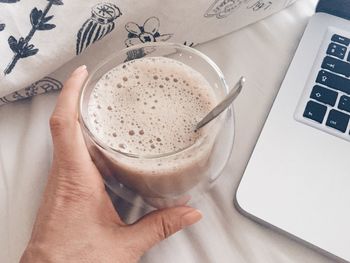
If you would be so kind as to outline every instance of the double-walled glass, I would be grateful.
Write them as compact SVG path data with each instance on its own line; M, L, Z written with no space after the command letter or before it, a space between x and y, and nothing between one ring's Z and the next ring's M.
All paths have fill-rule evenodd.
M136 155L120 151L109 146L95 135L89 120L88 107L90 96L97 82L110 70L125 62L143 57L167 57L181 62L191 67L203 75L210 85L219 102L228 92L228 87L225 82L223 74L213 61L199 51L182 45L167 43L151 43L131 47L115 53L94 68L87 79L81 92L80 101L80 120L85 140L92 158L103 177L105 183L111 191L132 203L136 201L145 205L150 205L156 207L166 207L183 204L193 203L201 194L205 193L222 171L230 155L234 138L234 126L233 111L230 107L216 119L202 128L202 136L192 145L178 151L154 155Z

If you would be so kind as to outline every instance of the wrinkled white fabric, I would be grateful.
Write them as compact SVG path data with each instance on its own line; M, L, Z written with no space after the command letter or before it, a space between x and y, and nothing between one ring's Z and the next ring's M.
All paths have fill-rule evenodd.
M277 263L293 263L297 262L322 263L333 261L289 238L254 222L239 214L233 205L234 193L274 98L280 86L306 24L313 13L316 0L301 0L289 8L267 19L224 37L200 46L197 48L212 58L222 70L230 84L234 84L241 75L247 76L247 84L235 104L236 134L234 149L230 161L223 174L209 193L194 205L203 211L204 219L192 227L173 236L148 252L140 262L147 263L192 263L196 262L207 263L258 263L262 262ZM52 148L48 125L48 119L57 98L57 92L38 96L33 99L4 105L0 110L0 262L13 263L17 262L29 238L32 226L46 180L51 158ZM144 212L116 199L116 205L124 218L131 222Z
M67 74L77 64L86 64L91 68L96 62L125 47L145 42L156 42L169 41L184 44L191 46L208 41L226 34L281 10L296 0L190 0L184 1L162 0L149 0L145 1L131 0L112 0L108 1L94 0L75 1L59 0L37 0L33 1L17 0L0 0L0 49L1 53L0 66L0 105L20 99L55 90L60 89ZM84 53L88 48L90 52Z

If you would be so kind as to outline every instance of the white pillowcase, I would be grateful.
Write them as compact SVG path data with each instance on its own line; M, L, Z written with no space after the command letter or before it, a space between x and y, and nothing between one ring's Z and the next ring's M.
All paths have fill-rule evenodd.
M166 41L180 43L191 46L222 36L274 13L291 4L294 0L188 0L184 1L162 0L111 0L107 2L92 0L69 1L65 0L35 0L31 1L19 0L0 0L0 105L39 94L62 88L62 83L67 76L77 65L86 64L88 68L94 65L107 56L125 47L145 42L155 42Z

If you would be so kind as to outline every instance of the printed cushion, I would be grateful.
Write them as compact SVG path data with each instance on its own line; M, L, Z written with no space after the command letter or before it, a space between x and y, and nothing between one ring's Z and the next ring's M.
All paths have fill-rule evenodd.
M58 0L0 0L0 105L39 94L60 89L65 78L76 67L82 64L86 64L88 69L112 53L124 48L140 43L169 41L191 46L222 36L274 13L291 4L294 0L188 0L183 2L168 0L149 0L145 1L131 0L112 0L104 2L93 0L76 1Z

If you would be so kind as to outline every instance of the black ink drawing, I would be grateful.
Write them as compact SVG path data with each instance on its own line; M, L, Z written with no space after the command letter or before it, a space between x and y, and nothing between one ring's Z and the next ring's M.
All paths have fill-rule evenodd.
M0 32L4 30L6 25L5 24L0 22Z
M270 8L272 6L273 2L272 0L215 0L215 1L209 8L204 15L204 17L211 17L215 16L216 18L221 19L226 17L230 15L235 11L239 9L242 5L246 5L248 10L249 9L253 11L266 10Z
M15 92L11 93L11 94L0 98L0 106L5 104L8 103L13 102L24 98L26 97L22 96L19 92Z
M155 51L155 48L151 46L147 47L136 48L131 50L127 52L127 59L123 62L125 62L136 59L141 58Z
M140 49L135 49L128 51L127 52L127 59L123 62L125 62L137 59L144 57L144 56L148 54L145 52L144 48L138 48Z
M186 41L182 44L189 47L193 47L195 45L194 42L188 42Z
M250 5L247 6L247 9L250 9L254 11L265 10L269 9L272 6L273 2L268 0L257 0L259 1L254 1L254 3ZM251 2L251 0L247 1L250 2Z
M49 77L45 77L27 87L23 90L26 97L30 97L35 95L43 93L47 93L47 92L61 89L63 86L63 84L59 81L53 78Z
M217 19L221 19L227 17L240 7L243 2L243 0L215 0L215 1L208 9L204 15L204 17L211 17L215 16Z
M138 24L134 22L130 22L125 25L125 27L128 32L128 37L125 41L125 43L127 47L142 43L151 42L156 42L165 41L169 40L172 36L174 34L160 34L159 32L160 22L158 18L156 17L150 17L145 21L143 25L138 25Z
M28 98L38 94L46 93L52 91L56 90L60 90L63 86L63 85L59 80L49 77L44 77L27 87L19 91L17 91L11 94L4 97L0 98L0 105L18 100Z
M63 2L60 0L46 0L49 2L43 11L35 7L30 14L30 20L32 27L28 34L25 38L21 37L17 40L13 35L8 38L8 43L10 47L14 54L14 56L12 60L7 67L4 72L6 74L10 74L13 69L18 61L20 59L32 56L36 54L40 50L33 45L29 43L36 31L50 30L56 27L54 24L47 23L53 18L53 15L47 16L49 11L53 5L63 5Z
M44 77L44 78L34 83L35 85L36 86L44 92L39 92L42 93L46 93L52 91L54 91L62 89L63 85L59 80L49 77Z
M173 34L159 34L160 20L156 17L150 17L145 21L143 25L139 25L134 22L130 22L125 25L125 29L126 29L128 33L128 37L125 41L125 45L128 47L139 44L149 42L155 42L166 41L171 38ZM126 61L128 61L144 57L144 56L153 52L155 48L149 47L143 47L141 48L132 50L127 52L127 57Z
M83 50L96 41L100 40L102 38L112 31L115 27L115 20L122 15L119 8L115 4L109 3L99 3L93 7L91 13L92 13L91 17L83 24L77 35L76 54L79 55Z

